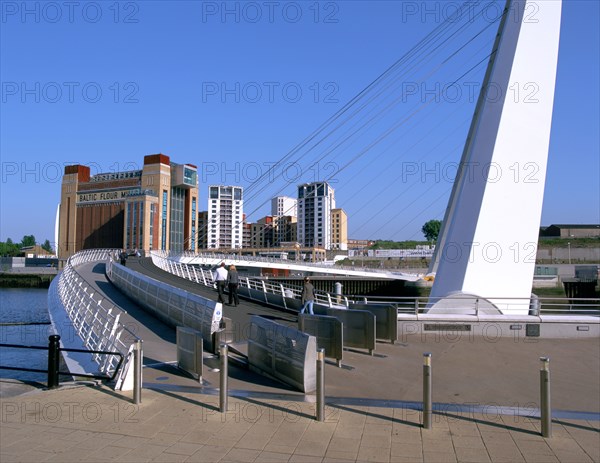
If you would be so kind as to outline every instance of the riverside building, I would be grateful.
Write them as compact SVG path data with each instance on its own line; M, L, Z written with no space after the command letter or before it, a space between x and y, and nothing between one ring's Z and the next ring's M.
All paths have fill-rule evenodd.
M244 232L243 197L243 188L238 186L210 185L209 192L207 218L207 248L222 248L233 249L242 248Z
M197 166L190 164L178 164L171 162L169 157L163 154L145 155L143 169L123 172L114 172L91 175L89 166L80 165L66 166L61 187L61 200L57 216L58 241L57 252L60 258L68 257L81 250L95 248L118 248L147 250L158 249L178 252L188 250L196 251L198 226L198 183Z
M333 188L326 182L315 182L299 185L298 189L297 212L297 230L298 240L304 247L320 247L327 250L331 249L332 239L332 210L335 209L335 198Z

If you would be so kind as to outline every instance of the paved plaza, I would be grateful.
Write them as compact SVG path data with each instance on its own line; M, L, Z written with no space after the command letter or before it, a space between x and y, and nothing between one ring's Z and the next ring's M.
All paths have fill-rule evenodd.
M433 429L427 431L420 426L420 411L398 408L327 404L324 422L315 421L315 403L229 397L229 412L219 413L219 395L188 392L144 389L140 406L132 404L131 393L119 393L103 386L66 385L52 391L36 391L1 400L0 462L17 462L117 461L126 462L400 462L585 462L600 461L599 421L554 420L552 438L546 439L540 436L539 419L499 414L494 412L481 414L449 411L433 415Z

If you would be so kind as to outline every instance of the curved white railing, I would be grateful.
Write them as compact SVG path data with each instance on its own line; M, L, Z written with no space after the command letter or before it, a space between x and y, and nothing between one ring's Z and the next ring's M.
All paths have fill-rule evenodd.
M460 307L458 312L454 308L449 311L435 311L439 313L457 313L476 316L488 314L501 314L510 315L522 311L523 304L530 307L528 313L538 315L542 307L546 315L568 315L579 312L586 315L599 316L600 299L582 299L557 301L558 298L533 298L529 301L513 298L493 298L501 301L501 307L492 306L486 299L474 296L466 299L464 295L458 295L454 298ZM405 313L420 314L429 313L431 309L431 301L429 297L381 297L371 296L352 299L346 296L319 291L316 291L316 303L331 307L346 307L354 303L393 304L397 306L400 314ZM168 272L178 276L210 287L214 286L212 271L181 262L181 257L200 256L191 252L177 253L166 251L151 251L151 255L155 265ZM281 295L290 298L300 299L302 286L268 282L261 278L242 278L239 286L268 293ZM229 261L237 256L222 254L222 260Z
M340 276L345 275L372 277L379 277L389 279L397 279L409 281L416 281L422 278L423 275L414 273L408 273L383 269L368 268L349 266L333 265L333 263L296 261L270 257L258 256L249 256L236 254L214 253L195 253L191 251L175 252L161 251L165 257L182 260L194 261L187 263L198 264L213 264L223 261L234 263L240 266L261 266L258 264L269 264L278 268L285 268L293 270L302 271L321 272Z
M57 314L64 310L70 324L69 329L81 340L83 347L92 351L117 351L123 355L125 360L116 378L116 387L121 389L128 369L127 359L130 355L133 343L137 338L120 321L120 313L111 301L98 294L94 290L77 271L77 266L91 262L105 262L115 256L118 251L110 249L97 249L82 251L69 258L64 268L54 280L50 286L48 296L48 306L51 314ZM115 372L119 359L116 355L92 354L92 359L98 366L98 372L111 376ZM63 343L68 340L63 335ZM61 331L60 326L54 326ZM78 344L71 342L71 346ZM87 368L79 364L82 369Z
M182 256L178 253L172 253L168 251L151 251L150 254L154 264L163 270L180 277L203 285L209 287L214 287L216 283L214 279L212 271L178 261L172 258ZM240 288L246 288L267 294L274 294L282 297L282 306L287 308L285 302L285 298L294 299L301 299L302 287L303 286L268 282L261 278L240 278ZM321 291L315 290L315 303L330 307L331 308L348 307L349 303L347 298Z

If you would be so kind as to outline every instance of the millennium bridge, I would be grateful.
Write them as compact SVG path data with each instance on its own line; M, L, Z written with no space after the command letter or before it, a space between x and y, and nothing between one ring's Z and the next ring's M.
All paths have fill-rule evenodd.
M281 393L281 389L308 394L314 390L314 372L309 372L317 345L326 347L326 359L338 367L332 377L350 374L353 380L339 378L336 388L342 396L361 390L370 397L376 390L382 399L390 399L390 389L365 380L364 374L375 374L371 369L373 365L380 365L380 376L396 361L398 346L409 346L411 341L465 339L477 345L482 342L543 343L564 337L580 342L594 342L600 334L598 300L565 301L561 306L539 299L536 313L526 315L494 312L466 301L465 310L455 314L429 313L426 297L375 299L317 291L314 316L299 316L301 285L289 285L259 277L242 277L239 292L242 301L239 307L229 307L217 302L211 267L223 261L241 266L248 264L264 267L272 263L255 259L242 260L229 256L207 256L158 252L151 252L149 257L129 258L125 266L117 262L117 250L87 250L73 256L51 286L48 299L51 318L65 348L84 348L95 351L117 350L127 359L120 368L114 356L64 352L63 356L73 376L90 371L115 376L114 387L125 391L133 386L133 354L135 342L143 340L144 366L157 366L154 376L160 376L161 368L173 368L180 363L183 336L191 332L203 340L203 362L210 365L219 344L225 343L231 346L230 355L253 378L239 387L255 389L269 381L267 389L272 393ZM279 263L280 268L316 273L346 275L347 270L292 263ZM390 272L362 272L371 276L376 273L384 278L414 277ZM164 387L158 381L144 380L144 387Z

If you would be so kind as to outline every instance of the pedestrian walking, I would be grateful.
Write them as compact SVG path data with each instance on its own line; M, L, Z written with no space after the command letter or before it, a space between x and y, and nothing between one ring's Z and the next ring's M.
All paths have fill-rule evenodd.
M214 273L213 278L216 283L217 287L218 295L218 302L224 303L224 291L227 280L228 274L223 261Z
M238 290L239 284L239 276L235 266L230 264L227 280L227 282L229 293L229 305L238 306L239 304Z
M301 298L302 306L300 314L304 314L305 310L308 308L309 313L314 316L313 307L315 297L314 290L314 286L310 282L310 278L305 276L304 280L304 284Z

